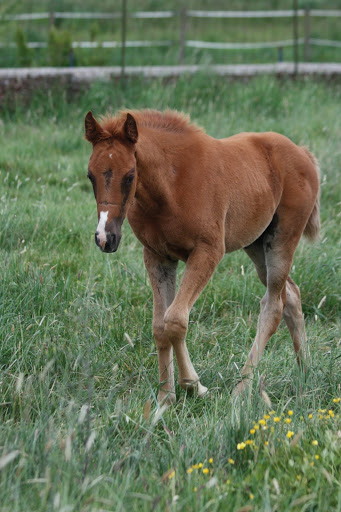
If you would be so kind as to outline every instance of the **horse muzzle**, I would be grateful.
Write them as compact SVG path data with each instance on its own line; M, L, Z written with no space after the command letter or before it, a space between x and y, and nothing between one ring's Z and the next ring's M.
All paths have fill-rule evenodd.
M104 241L103 238L99 236L99 232L97 231L96 230L95 237L95 241L96 245L100 248L102 252L109 253L113 253L117 251L121 238L121 234L111 233L106 233L106 238Z

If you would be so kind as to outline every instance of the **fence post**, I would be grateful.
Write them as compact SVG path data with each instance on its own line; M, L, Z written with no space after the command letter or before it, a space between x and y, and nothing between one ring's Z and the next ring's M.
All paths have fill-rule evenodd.
M299 54L298 41L298 0L293 0L293 25L294 53L294 75L296 78L298 71Z
M187 20L186 15L186 8L182 8L180 12L180 46L178 60L179 65L183 64L185 52L186 36L186 24Z
M54 26L55 22L54 5L54 0L50 0L50 7L49 18L49 22L50 28Z
M122 0L122 18L121 51L121 83L123 84L125 80L125 62L126 58L125 54L126 46L126 31L127 9L127 0Z
M306 62L309 62L310 58L310 8L306 6L305 11L305 27L304 48L304 58Z

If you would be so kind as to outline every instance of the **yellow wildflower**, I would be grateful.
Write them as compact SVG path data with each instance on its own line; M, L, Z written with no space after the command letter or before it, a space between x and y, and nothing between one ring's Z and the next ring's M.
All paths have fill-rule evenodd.
M309 464L313 467L314 466L314 462L312 462Z
M199 465L197 464L195 464L191 466L193 467L191 468L195 469L199 469Z
M334 398L333 401L333 403L339 403L341 400L341 398Z
M201 471L205 474L208 474L209 473L209 469L208 468L205 468Z
M226 484L229 485L230 484L230 480L228 480L230 479L226 480Z
M254 498L254 496L251 492L249 495L250 500L253 500Z
M323 415L321 413L319 416L320 421L321 420L323 419Z
M301 479L301 475L296 475L296 478L299 482Z
M311 414L309 414L308 417L310 419L312 419L313 415Z
M255 429L250 429L250 433L252 434L255 434Z
M187 474L191 474L193 472L193 468L189 468L186 470Z
M328 413L330 416L331 417L333 418L335 415L333 411L331 410L329 410Z
M322 413L326 413L326 409L319 409L318 412L324 414Z
M168 476L169 479L173 478L175 475L175 471L173 470Z
M270 442L266 441L264 442L265 446L268 446L270 444L268 443Z
M291 422L291 419L289 418L285 418L284 422L288 424L292 423Z
M198 465L198 469L201 469L203 467L203 463L199 463Z
M213 464L213 460L212 456L209 460L209 463L212 464Z
M245 443L246 445L250 445L254 444L254 441L249 439L245 441Z
M271 410L273 411L269 411L271 412L268 414L273 415L275 414L275 411Z
M276 423L280 422L280 417L277 416L273 418L273 421Z
M313 440L312 443L312 445L317 446L318 446L318 441L317 440Z
M197 487L194 487L193 491L194 489L194 492L197 492Z
M316 460L320 460L318 459L320 458L318 454L316 454L315 457Z
M255 426L254 424L254 429L257 430L259 430L259 426L257 423Z
M259 424L263 426L266 425L266 421L264 419L260 419L259 422Z
M243 450L246 446L245 442L242 442L237 444L237 449L239 450Z
M234 460L231 458L228 459L229 464L233 465L234 464Z
M270 416L268 414L264 414L263 418L266 420L270 419Z
M294 432L292 431L288 431L286 435L286 436L289 440L294 434Z
M293 411L291 410L289 410L288 413L289 416L292 416L293 415Z

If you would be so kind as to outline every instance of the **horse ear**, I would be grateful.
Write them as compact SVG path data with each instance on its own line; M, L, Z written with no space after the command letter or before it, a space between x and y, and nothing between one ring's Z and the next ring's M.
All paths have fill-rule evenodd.
M96 144L102 138L103 130L100 125L93 116L92 112L90 111L86 114L85 121L85 136L86 140L87 140L93 144Z
M130 142L134 144L137 142L138 136L138 132L136 122L133 116L129 113L127 113L127 117L124 126L124 132L126 137Z

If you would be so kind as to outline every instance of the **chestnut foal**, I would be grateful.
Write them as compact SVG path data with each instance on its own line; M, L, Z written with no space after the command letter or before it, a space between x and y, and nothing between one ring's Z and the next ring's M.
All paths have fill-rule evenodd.
M299 289L289 275L294 253L302 234L313 240L319 234L319 178L317 161L307 149L296 145L286 137L276 133L243 133L224 139L213 139L178 112L145 110L119 113L116 117L103 118L100 124L89 111L85 119L85 137L93 145L88 174L93 186L99 219L95 240L101 250L109 253L117 250L121 237L121 225L126 215L135 234L144 247L144 260L153 290L153 331L158 352L160 385L158 401L175 402L173 348L178 362L179 383L185 389L195 389L200 397L208 390L200 382L189 355L185 341L190 311L225 253L243 249L254 262L259 278L266 287L266 293L262 299L256 337L242 372L243 379L235 389L235 394L244 391L249 384L268 340L276 330L283 315L291 335L298 360L307 358L308 352ZM186 261L186 270L176 294L176 273L178 260Z

